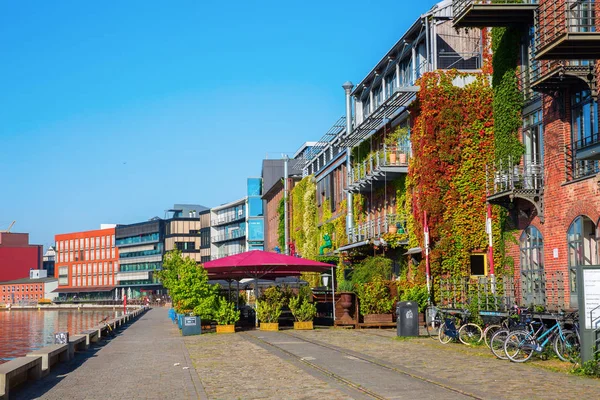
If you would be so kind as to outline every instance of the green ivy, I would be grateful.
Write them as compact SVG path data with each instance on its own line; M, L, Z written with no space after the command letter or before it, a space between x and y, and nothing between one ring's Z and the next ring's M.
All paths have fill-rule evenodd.
M518 86L518 63L520 44L522 33L519 29L507 27L492 28L492 64L493 68L492 83L494 93L493 102L494 131L495 145L495 159L505 164L510 160L517 162L524 153L524 149L519 139L518 133L522 122L522 116L523 98Z

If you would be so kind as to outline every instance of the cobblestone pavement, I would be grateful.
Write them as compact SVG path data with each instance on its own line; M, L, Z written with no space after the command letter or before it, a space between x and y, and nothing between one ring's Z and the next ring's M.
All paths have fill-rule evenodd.
M291 331L291 336L331 345L349 353L358 355L406 373L448 386L483 399L567 399L600 398L600 380L570 375L563 372L556 372L542 369L530 364L517 364L493 358L485 348L472 349L462 345L452 343L445 345L427 338L419 338L400 340L394 339L394 332L386 331L360 331L336 329L309 331Z
M192 367L187 351L177 327L170 322L166 309L155 308L142 315L139 319L120 331L117 337L85 352L77 353L74 359L57 367L50 375L19 390L10 393L12 399L100 399L105 400L120 399L191 399L206 398L199 380Z

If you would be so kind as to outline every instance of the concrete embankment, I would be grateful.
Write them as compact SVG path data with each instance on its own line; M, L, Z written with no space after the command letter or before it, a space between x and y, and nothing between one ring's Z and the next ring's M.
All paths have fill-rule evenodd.
M69 337L68 343L50 345L34 351L25 356L14 359L0 365L0 400L8 400L10 390L28 381L39 379L49 374L51 369L59 363L68 361L73 358L75 352L87 350L89 346L92 346L103 338L113 335L116 330L126 326L148 310L139 306L134 309L128 309L127 313L116 318L108 320L104 323ZM86 305L85 309L112 309L112 307L97 308ZM69 307L73 309L78 307Z

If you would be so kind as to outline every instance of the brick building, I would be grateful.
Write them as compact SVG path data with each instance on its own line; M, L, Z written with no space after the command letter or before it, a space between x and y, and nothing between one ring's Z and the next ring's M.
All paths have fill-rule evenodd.
M29 244L29 234L25 233L14 233L0 232L0 281L6 281L24 278L28 277L30 269L41 269L43 260L43 247L40 245L33 245Z
M469 0L453 0L456 27L515 27L521 31L519 67L522 72L519 77L524 103L522 114L523 123L519 133L525 149L524 157L509 165L496 166L496 173L490 185L493 189L488 198L490 202L504 206L510 211L518 243L509 247L508 251L515 261L514 275L518 302L525 304L546 305L552 308L577 307L578 284L576 274L577 266L600 264L598 251L600 214L600 141L598 130L597 76L598 70L597 56L600 52L600 35L597 18L600 6L595 0L553 0L527 1L517 4L509 1L486 4Z
M58 287L57 291L64 298L74 297L83 298L102 298L111 299L115 297L114 290L117 283L116 275L119 269L118 262L119 255L115 242L115 226L107 228L96 230L55 235L56 248L55 265L55 275L58 279Z
M0 304L34 304L43 299L53 300L57 295L53 292L57 287L57 279L53 277L48 277L45 270L32 270L29 277L15 280L0 282Z

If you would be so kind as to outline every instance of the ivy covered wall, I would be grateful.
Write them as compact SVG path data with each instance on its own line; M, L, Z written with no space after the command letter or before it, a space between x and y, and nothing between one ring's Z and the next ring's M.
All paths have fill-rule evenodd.
M472 252L486 250L487 238L485 231L486 202L485 179L485 167L494 160L493 103L493 92L488 80L482 75L475 77L473 82L464 87L455 86L453 80L465 76L455 71L444 72L438 71L423 75L419 83L421 88L414 108L416 116L411 136L414 157L411 161L407 181L407 203L411 208L413 220L409 221L411 245L423 244L423 211L427 210L429 223L431 248L431 270L434 277L469 275L470 256Z

